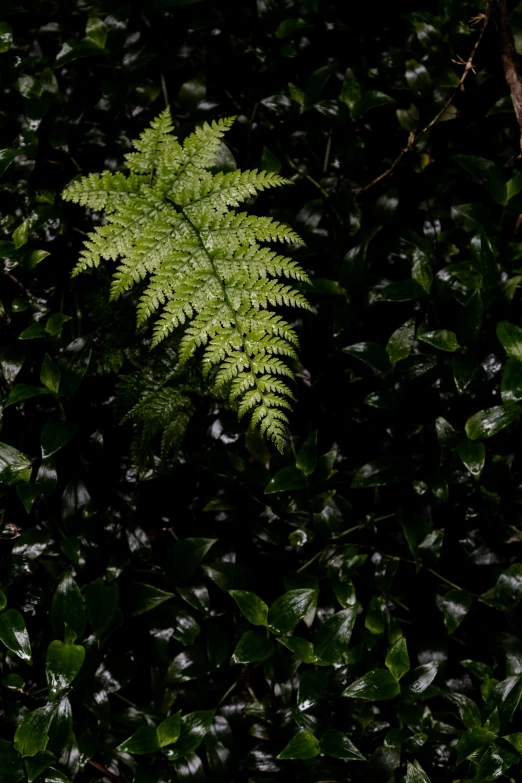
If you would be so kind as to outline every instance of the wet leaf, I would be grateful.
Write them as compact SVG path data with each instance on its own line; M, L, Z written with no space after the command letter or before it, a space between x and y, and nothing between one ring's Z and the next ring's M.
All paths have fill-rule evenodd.
M411 318L400 327L393 332L387 344L386 349L392 363L395 363L408 357L411 352L413 345L415 333L415 319Z
M384 348L376 343L366 342L362 342L341 349L346 353L359 359L373 369L383 373L388 373L391 369L390 358Z
M317 603L317 589L295 589L289 591L277 599L271 606L268 613L268 623L275 633L284 634L292 633L295 628L302 619L304 619L309 612Z
M45 459L49 457L65 446L74 436L78 429L78 425L74 422L66 422L55 420L57 421L47 421L42 428L40 439L42 458Z
M345 689L341 696L353 698L373 700L387 700L395 698L400 692L400 687L394 676L386 669L376 669L369 672L362 677L358 679Z
M313 758L320 754L321 750L320 744L313 734L306 731L302 731L297 733L280 753L277 758L281 760L296 759L302 759L304 760Z
M340 731L329 729L323 735L320 740L320 746L321 752L330 757L351 760L364 761L365 757L356 747L348 737Z
M357 607L354 605L337 613L322 623L318 628L315 634L314 641L314 647L315 653L322 663L326 663L331 664L343 662L347 654L350 641L357 613Z
M0 640L6 647L23 661L32 664L32 655L29 637L23 617L16 609L10 609L0 613Z
M502 406L497 406L492 408L486 409L475 414L468 419L465 426L466 435L472 440L477 440L491 437L499 432L513 422L517 420L522 410L513 407L505 408Z
M281 469L271 478L265 489L265 494L272 494L278 492L283 492L307 488L308 482L306 475L296 467L290 466Z
M410 670L410 662L407 647L406 639L402 637L390 647L387 653L385 661L386 666L394 678L398 681Z
M442 605L443 609L445 627L449 634L453 634L457 629L471 608L472 603L472 599L470 595L462 590L450 589L446 594Z
M267 626L268 607L263 600L253 593L246 591L232 590L228 592L237 604L240 610L247 620L254 625Z
M241 638L236 647L232 656L232 663L239 663L258 662L266 660L271 657L274 651L274 646L271 640L257 631L247 631Z
M485 462L486 452L484 444L479 441L474 441L467 439L459 442L457 446L457 451L459 456L463 463L475 480L480 478Z
M51 702L58 697L70 684L78 674L83 664L85 657L85 650L83 646L77 645L71 643L67 644L57 640L51 642L47 650L46 661L46 676L49 689L49 698Z
M460 154L452 158L475 180L479 181L484 187L489 196L498 204L504 206L507 202L507 190L505 178L502 172L493 161L477 156Z

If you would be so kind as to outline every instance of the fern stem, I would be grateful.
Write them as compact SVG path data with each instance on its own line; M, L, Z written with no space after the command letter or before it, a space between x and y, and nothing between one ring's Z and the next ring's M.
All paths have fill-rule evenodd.
M227 289L217 269L213 259L206 246L197 228L185 211L182 206L173 202L180 211L193 231L199 244L206 256L211 266L213 273L219 284L223 293L223 297L232 315L234 326L240 337L243 351L256 386L264 405L268 408L265 401L263 392L255 372L252 367L244 339L244 331L240 325L240 320L229 299Z

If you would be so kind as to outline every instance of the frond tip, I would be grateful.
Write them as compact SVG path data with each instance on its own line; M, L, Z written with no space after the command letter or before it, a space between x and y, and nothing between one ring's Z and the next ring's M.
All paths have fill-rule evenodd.
M293 393L283 378L294 380L288 361L296 358L297 338L292 327L271 307L286 306L310 309L305 297L288 284L288 279L307 281L307 276L296 262L259 244L263 242L300 242L299 237L288 227L275 220L235 211L239 204L268 188L288 184L286 180L271 172L255 171L209 172L218 154L224 133L231 127L234 117L203 124L181 144L172 133L170 113L166 109L134 143L135 151L125 155L130 174L104 172L100 175L91 174L71 183L63 193L64 199L105 212L106 223L89 234L74 275L107 259L120 262L113 278L111 298L117 298L143 280L147 283L138 303L138 324L159 313L153 335L154 346L175 330L182 329L179 354L181 364L201 349L204 374L213 374L216 392L227 391L241 418L248 414L252 425L282 449ZM167 445L177 438L175 424L163 434ZM150 412L144 407L139 414L145 417Z

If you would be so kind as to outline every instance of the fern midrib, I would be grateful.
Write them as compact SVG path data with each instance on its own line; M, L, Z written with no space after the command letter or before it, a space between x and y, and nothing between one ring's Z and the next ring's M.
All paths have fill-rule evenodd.
M184 208L175 202L172 201L179 210L190 226L196 237L197 241L207 258L211 266L214 275L222 289L224 299L232 315L234 326L240 337L244 355L248 363L249 369L255 382L256 387L261 397L264 406L268 413L270 409L265 402L265 397L259 383L257 375L252 366L248 352L237 312L233 307L228 297L227 289L215 265L214 260L205 245L199 231L185 211Z

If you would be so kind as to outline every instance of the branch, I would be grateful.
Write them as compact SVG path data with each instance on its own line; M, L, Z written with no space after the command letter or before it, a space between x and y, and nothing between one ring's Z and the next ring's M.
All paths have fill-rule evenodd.
M427 133L441 118L450 106L461 88L469 73L474 70L473 64L475 56L483 37L490 18L490 10L491 0L488 0L486 12L476 17L472 22L482 22L481 30L468 59L464 64L464 70L458 84L437 114L423 129L416 134L410 133L406 147L403 148L390 167L369 183L366 185L355 189L355 195L357 196L367 191L386 178L392 173L406 154L411 151L423 135ZM522 85L519 81L521 100L520 107L522 112ZM505 4L506 0L496 0L500 4Z
M506 82L510 90L512 102L521 133L520 145L522 151L522 80L520 70L519 58L516 51L514 39L510 24L510 15L507 0L495 0L499 13L498 28L502 62Z
M102 765L96 761L91 759L87 762L94 767L103 774L104 778L105 777L114 783L126 783L126 781L121 777L111 772Z

